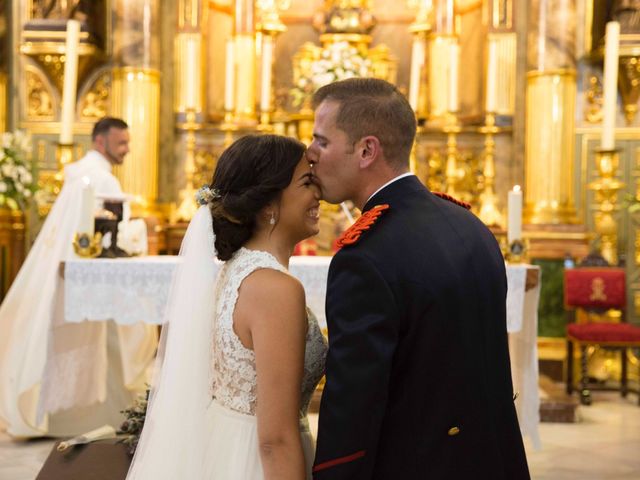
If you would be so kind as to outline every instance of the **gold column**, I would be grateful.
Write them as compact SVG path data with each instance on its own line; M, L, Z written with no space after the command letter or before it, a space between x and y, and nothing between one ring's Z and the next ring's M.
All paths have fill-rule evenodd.
M526 99L525 154L525 223L540 224L568 224L577 223L574 201L574 151L575 147L574 128L574 116L576 97L575 44L575 25L569 24L561 31L554 27L556 18L575 18L575 0L570 0L556 4L542 0L532 0L533 19L528 38L535 40L529 43Z
M255 9L253 0L236 0L234 8L234 46L236 62L235 75L235 121L240 124L251 125L256 124L256 113L255 109L256 97L256 61L255 38L255 24L254 19Z
M114 69L113 73L112 96L112 115L123 119L128 123L131 140L130 145L130 153L122 166L118 166L114 170L125 192L139 196L145 209L152 208L157 198L158 170L159 117L160 84L159 71L152 69L147 69L136 67L124 67Z
M122 165L114 169L124 191L134 195L139 199L140 205L134 205L134 214L136 208L141 207L141 215L154 209L158 191L160 75L159 71L158 12L159 0L116 0L115 5L117 22L114 26L114 59L117 66L113 71L111 110L112 115L123 119L128 123L131 139L129 156Z

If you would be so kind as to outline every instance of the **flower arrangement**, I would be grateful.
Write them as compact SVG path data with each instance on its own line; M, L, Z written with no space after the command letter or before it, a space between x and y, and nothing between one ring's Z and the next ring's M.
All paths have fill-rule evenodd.
M117 433L125 437L120 441L128 447L129 454L134 455L144 424L147 410L149 395L149 390L147 389L146 393L138 396L133 405L125 410L121 411L125 416L125 420L121 425Z
M17 130L15 133L6 132L1 135L0 140L0 207L7 207L12 210L24 210L38 189L31 167L28 162L28 157L31 152L31 140L29 135Z
M309 71L302 72L291 92L293 106L298 107L319 88L332 82L357 77L368 77L371 67L371 61L361 56L357 49L347 42L336 42L323 49L319 58L312 62Z

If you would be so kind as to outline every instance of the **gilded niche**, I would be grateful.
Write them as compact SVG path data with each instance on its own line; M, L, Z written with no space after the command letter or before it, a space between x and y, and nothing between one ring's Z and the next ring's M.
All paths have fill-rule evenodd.
M27 116L29 120L54 120L54 97L47 84L42 78L41 74L34 67L28 66L26 69L26 76Z
M86 94L82 101L80 112L83 120L97 120L107 115L109 102L109 94L111 86L111 75L106 71L104 74L100 75L91 88Z

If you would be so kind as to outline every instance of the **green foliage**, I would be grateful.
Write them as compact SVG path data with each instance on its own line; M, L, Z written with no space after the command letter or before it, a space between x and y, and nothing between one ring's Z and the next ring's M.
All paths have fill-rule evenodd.
M563 282L564 262L562 259L556 260L546 260L538 259L531 262L541 267L541 287L539 307L538 311L539 315L538 322L538 335L545 337L565 337L566 321L564 307Z

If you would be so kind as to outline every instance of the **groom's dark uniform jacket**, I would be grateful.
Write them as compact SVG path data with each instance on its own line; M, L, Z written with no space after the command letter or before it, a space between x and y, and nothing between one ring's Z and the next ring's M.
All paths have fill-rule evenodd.
M363 213L378 205L390 205L354 244L344 246L333 258L329 273L326 310L329 335L326 381L320 410L318 440L314 471L314 479L363 479L407 480L470 479L517 480L530 478L514 404L506 326L506 300L507 284L504 261L495 238L479 219L463 207L430 193L414 175L399 179L374 195L364 207Z

